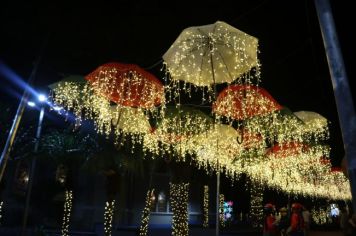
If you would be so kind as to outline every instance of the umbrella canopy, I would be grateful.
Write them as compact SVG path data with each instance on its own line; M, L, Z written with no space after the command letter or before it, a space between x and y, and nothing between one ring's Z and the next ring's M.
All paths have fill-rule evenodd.
M152 74L146 71L137 65L112 62L114 63L108 63L100 66L85 77L90 83L97 93L120 105L131 107L139 107L149 109L159 105L164 102L164 88L162 83Z
M238 120L242 120L256 116L262 116L273 112L282 109L282 106L278 104L272 96L264 89L260 87L248 85L230 85L221 92L218 96L216 101L213 106L213 112L217 114Z
M67 77L66 77L59 81L51 84L47 86L52 90L54 90L58 88L63 87L67 84L75 84L79 87L83 87L87 82L84 78L83 76L79 75L71 75Z
M204 133L212 127L213 119L206 114L201 111L191 107L185 106L174 107L168 105L162 118L157 120L157 123L152 133L145 136L144 147L152 152L157 153L161 151L165 152L169 152L171 148L178 148L180 149L176 152L181 156L187 153L193 152L186 147L188 141L189 143L189 138L199 134Z
M155 132L161 132L173 134L181 136L191 136L205 131L209 129L213 122L213 119L206 114L199 110L191 107L185 106L181 106L177 107L173 106L167 106L163 118L158 120L157 124L157 128Z
M314 136L316 140L317 139L327 139L329 136L328 124L328 120L326 118L319 114L315 112L309 111L297 111L299 112L294 112L295 115L304 122L303 128L303 132L306 134L310 134Z
M119 132L119 130L124 133L126 134L130 133L131 134L142 134L149 133L151 129L151 127L149 121L147 117L144 113L142 109L136 108L117 106L115 105L110 107L111 121L115 128L115 132Z
M209 86L214 84L234 81L243 74L251 70L251 68L258 66L257 52L258 50L258 39L247 34L222 21L218 21L214 24L185 28L168 50L163 56L169 72L173 80L179 80L191 83L198 86Z
M232 165L232 163L235 159L244 149L244 147L238 144L236 140L239 134L233 127L226 125L221 124L217 124L210 129L205 133L200 134L192 137L187 144L187 148L194 151L196 155L196 160L198 164L204 167L209 167L213 169L219 171L225 168L227 172L228 171L234 172L234 175L242 171L234 168L237 165Z

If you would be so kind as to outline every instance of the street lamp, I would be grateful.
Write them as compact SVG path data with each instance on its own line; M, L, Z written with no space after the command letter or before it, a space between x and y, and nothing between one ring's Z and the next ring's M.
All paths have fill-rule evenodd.
M35 139L34 154L35 154L32 160L30 169L28 185L28 190L27 190L25 207L23 220L22 231L21 235L24 236L26 235L26 231L28 216L29 209L31 196L33 180L35 171L37 155L36 154L38 151L39 143L44 115L45 107L44 103L47 101L47 97L43 94L39 94L38 96L38 100L40 108L40 110L37 129ZM30 101L28 103L29 106L34 107L36 106L36 102Z

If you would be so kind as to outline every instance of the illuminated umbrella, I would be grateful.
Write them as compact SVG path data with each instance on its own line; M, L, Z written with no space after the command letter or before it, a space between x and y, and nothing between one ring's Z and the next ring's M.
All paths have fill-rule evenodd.
M167 106L164 113L163 117L157 120L156 126L153 132L145 137L145 141L144 146L148 149L155 152L159 151L158 149L164 149L160 151L169 151L172 146L179 148L180 155L181 155L189 151L186 148L186 142L188 142L188 139L194 136L205 132L212 126L213 122L212 118L207 115L201 111L192 107L184 106L175 107L171 106ZM164 144L159 146L159 143Z
M210 86L215 84L234 81L243 74L258 66L257 52L258 50L258 39L247 34L221 21L217 21L216 23L208 25L198 26L191 27L184 29L169 49L163 56L169 72L173 80L179 80L191 83L197 86Z
M52 90L57 89L57 88L62 87L69 83L76 84L78 86L84 86L87 82L84 78L83 76L79 75L70 75L57 82L53 83L47 86Z
M113 62L102 65L85 77L93 87L96 92L114 102L123 106L134 107L139 107L149 109L164 103L164 89L163 85L155 76L136 65Z
M138 134L146 134L150 132L151 131L151 127L149 121L147 117L144 113L142 109L138 108L124 107L114 105L110 107L111 115L111 119L112 123L115 128L120 130L125 133Z
M282 106L278 104L272 96L264 89L260 87L249 85L230 85L221 92L218 96L216 101L213 106L213 112L219 115L228 117L234 119L238 120L242 120L256 116L262 116L273 112L282 109Z
M297 111L299 112L294 112L295 115L304 122L303 128L303 132L308 135L315 137L315 139L327 139L329 136L328 124L328 120L326 118L319 114L315 112L307 111Z
M243 146L239 145L236 140L239 134L234 128L228 125L218 124L214 125L206 132L192 137L187 145L189 149L194 150L197 157L198 164L204 167L209 167L217 171L222 171L225 167L227 171L235 172L236 173L242 170L235 170L236 163L233 167L232 163L237 155L241 154L243 150Z
M47 86L51 89L52 99L55 104L59 105L68 110L72 110L75 115L78 122L80 122L82 118L91 118L93 111L99 109L94 109L92 104L102 104L103 99L96 96L91 88L86 81L83 76L77 75L71 75L66 77L59 81Z

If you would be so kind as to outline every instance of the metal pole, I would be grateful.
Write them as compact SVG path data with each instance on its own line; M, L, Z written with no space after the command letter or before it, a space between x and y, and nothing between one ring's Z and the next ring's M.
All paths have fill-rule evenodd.
M0 181L1 183L7 164L7 163L17 131L28 99L29 95L29 88L32 84L34 80L40 63L42 58L43 53L47 45L48 39L49 39L49 35L48 35L45 40L42 46L38 57L34 64L34 66L32 71L28 80L28 85L25 87L24 92L22 96L15 116L13 122L12 126L9 133L7 140L0 158ZM0 68L5 66L0 63Z
M32 160L31 167L29 175L28 190L27 190L25 207L23 221L22 230L21 235L24 236L28 233L26 231L28 216L29 211L31 196L32 188L34 175L35 171L37 155L41 133L43 120L45 107L42 104L39 116L38 124L36 133L36 137L34 149L34 156Z
M12 146L19 126L29 95L28 89L26 88L22 97L19 105L11 128L4 148L0 158L0 181L1 183L7 164L7 163Z
M328 0L314 0L317 12L325 49L329 67L334 93L342 135L344 145L345 155L348 165L348 170L351 189L353 201L352 200L354 210L356 213L356 118L354 106L344 64L343 59L338 40L330 4Z
M217 173L217 183L216 200L216 236L219 236L219 216L220 218L219 212L220 204L219 200L220 194L220 172L218 168Z

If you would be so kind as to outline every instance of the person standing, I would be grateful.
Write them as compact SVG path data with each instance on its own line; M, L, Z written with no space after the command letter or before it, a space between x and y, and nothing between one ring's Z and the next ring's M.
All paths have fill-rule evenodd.
M304 236L308 236L310 228L311 219L311 215L308 209L304 206L303 205L302 217L303 215L304 225Z
M283 207L279 210L280 214L280 218L278 222L278 229L280 233L280 236L284 236L288 235L286 233L288 228L290 224L290 220L288 214L287 208Z
M263 232L263 236L277 236L277 230L275 214L275 206L269 203L264 206L264 217Z
M303 206L302 205L298 203L294 203L293 205L292 203L292 212L291 216L290 225L287 231L287 235L296 236L304 236L304 220L302 214L302 210Z

